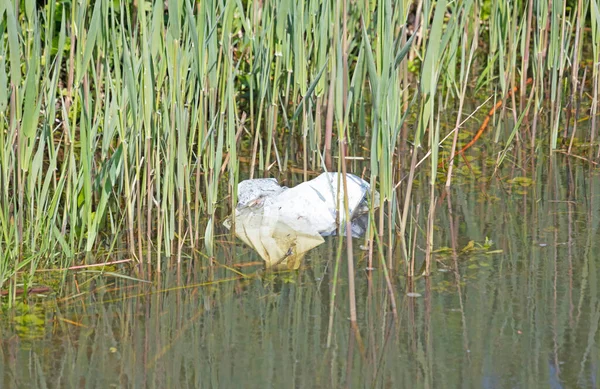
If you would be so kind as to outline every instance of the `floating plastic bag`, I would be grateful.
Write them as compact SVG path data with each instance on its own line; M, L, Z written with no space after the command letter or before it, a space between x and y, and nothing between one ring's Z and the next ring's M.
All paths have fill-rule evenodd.
M242 181L238 187L239 202L235 212L235 233L240 239L253 248L265 261L267 267L285 267L297 270L305 253L324 242L323 237L336 234L339 225L343 235L346 227L343 203L344 197L342 177L339 173L324 173L314 179L300 184L292 188L280 187L275 179L258 179ZM365 181L351 174L347 174L348 206L352 228L351 234L355 237L362 236L366 230L368 218L368 199L371 192L370 185ZM373 207L378 207L379 195L375 190L373 198ZM231 228L231 222L228 218L224 223L227 228Z

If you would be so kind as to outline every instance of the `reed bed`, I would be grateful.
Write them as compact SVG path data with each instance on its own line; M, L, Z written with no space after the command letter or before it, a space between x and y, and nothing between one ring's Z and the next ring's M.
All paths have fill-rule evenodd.
M500 0L439 0L217 1L51 1L15 0L0 3L0 288L14 290L17 273L32 277L38 268L61 268L94 262L98 251L108 255L125 246L131 258L160 270L165 258L179 262L186 248L212 258L220 220L236 203L236 188L241 176L266 175L300 166L305 178L313 170L347 171L347 157L359 154L369 160L365 176L381 192L381 211L372 215L372 227L367 237L371 258L391 272L414 270L416 239L425 250L426 274L430 270L436 203L444 186L452 186L452 166L462 164L460 130L477 128L489 108L517 88L491 118L486 138L502 145L501 164L512 146L553 151L569 143L568 154L575 138L590 145L584 158L593 163L600 156L596 131L600 42L598 1ZM430 185L429 198L414 198L416 181ZM547 130L537 127L538 114L548 109L552 124ZM417 213L428 214L427 226L421 229L413 225ZM465 100L481 103L483 111L465 112ZM588 131L576 127L585 116L592 121ZM438 170L450 160L448 170ZM452 127L443 126L451 117Z

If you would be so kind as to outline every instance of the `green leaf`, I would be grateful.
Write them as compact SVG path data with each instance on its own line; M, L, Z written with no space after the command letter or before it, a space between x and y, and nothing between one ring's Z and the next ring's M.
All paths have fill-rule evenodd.
M396 57L394 63L394 68L397 68L401 62L405 57L408 53L417 34L413 34L399 52Z
M425 94L430 93L434 84L437 83L436 70L439 66L438 62L441 55L440 49L442 34L442 30L444 26L443 20L446 10L446 0L441 0L437 2L433 21L428 39L427 38L428 43L424 62L422 67L421 84L421 92Z
M11 80L12 85L16 88L20 87L21 81L21 74L20 47L18 37L18 33L17 22L14 14L12 2L6 1L5 3L6 7L8 40L9 44Z
M317 77L313 80L304 96L293 115L291 121L296 120L302 110L303 104L305 104L305 100L311 97L316 87L326 68L326 63L321 69L317 75Z
M101 8L100 6L103 0L96 0L89 29L87 33L87 38L84 45L85 49L83 60L81 68L78 68L78 75L77 84L79 84L83 78L86 73L93 51L100 26Z

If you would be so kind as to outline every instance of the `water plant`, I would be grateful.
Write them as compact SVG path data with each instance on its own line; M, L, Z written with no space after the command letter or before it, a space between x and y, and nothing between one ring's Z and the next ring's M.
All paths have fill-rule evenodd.
M489 131L478 142L500 142L504 151L496 164L502 164L512 147L558 149L560 140L570 137L568 154L576 136L596 147L596 122L598 95L599 10L597 0L562 2L543 0L458 0L372 0L192 1L49 1L43 6L32 0L1 2L0 7L0 249L0 289L12 289L18 272L32 274L40 267L62 268L96 261L92 253L126 251L131 258L159 270L171 259L179 262L186 247L212 258L219 220L235 206L239 175L267 175L300 167L305 180L312 170L355 171L360 165L354 158L365 158L364 175L381 194L381 212L371 212L371 227L367 239L370 263L377 259L386 272L406 271L415 255L415 238L425 243L425 274L431 270L436 204L441 192L438 170L441 152L448 152L452 161L444 183L450 187L453 166L462 162L456 156L461 128L476 128L488 109L467 111L469 100L487 107L508 98L490 119ZM544 132L537 123L548 99L552 126ZM581 106L590 114L591 126L588 132L577 126ZM415 198L414 189L419 182L429 184L429 198ZM415 217L421 208L427 225L421 230ZM597 160L600 148L584 157ZM451 129L442 126L450 117L455 124ZM351 240L346 253L351 261Z

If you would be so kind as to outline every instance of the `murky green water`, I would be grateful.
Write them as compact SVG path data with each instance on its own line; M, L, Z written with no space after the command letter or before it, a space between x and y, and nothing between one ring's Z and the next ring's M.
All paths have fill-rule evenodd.
M457 246L458 256L439 252L433 276L409 282L398 275L394 278L399 320L394 322L381 269L366 273L365 253L357 249L357 296L360 339L350 328L345 264L341 266L333 319L329 325L337 238L330 238L307 256L304 268L298 272L265 275L258 267L208 269L202 258L164 273L153 285L114 277L80 273L60 295L68 299L30 296L19 308L4 312L0 325L0 386L6 388L46 387L257 388L331 388L336 387L406 388L597 388L599 371L598 327L600 318L599 265L600 178L583 165L571 165L561 158L538 164L535 180L508 181L523 174L515 169L488 183L468 179L440 202L436 215L436 248ZM260 260L243 244L230 245L228 235L220 238L218 261L224 265ZM423 259L423 237L417 240L418 261ZM487 238L494 243L488 248L476 250ZM421 212L419 223L424 229L426 212ZM421 297L407 297L408 293L419 293Z

